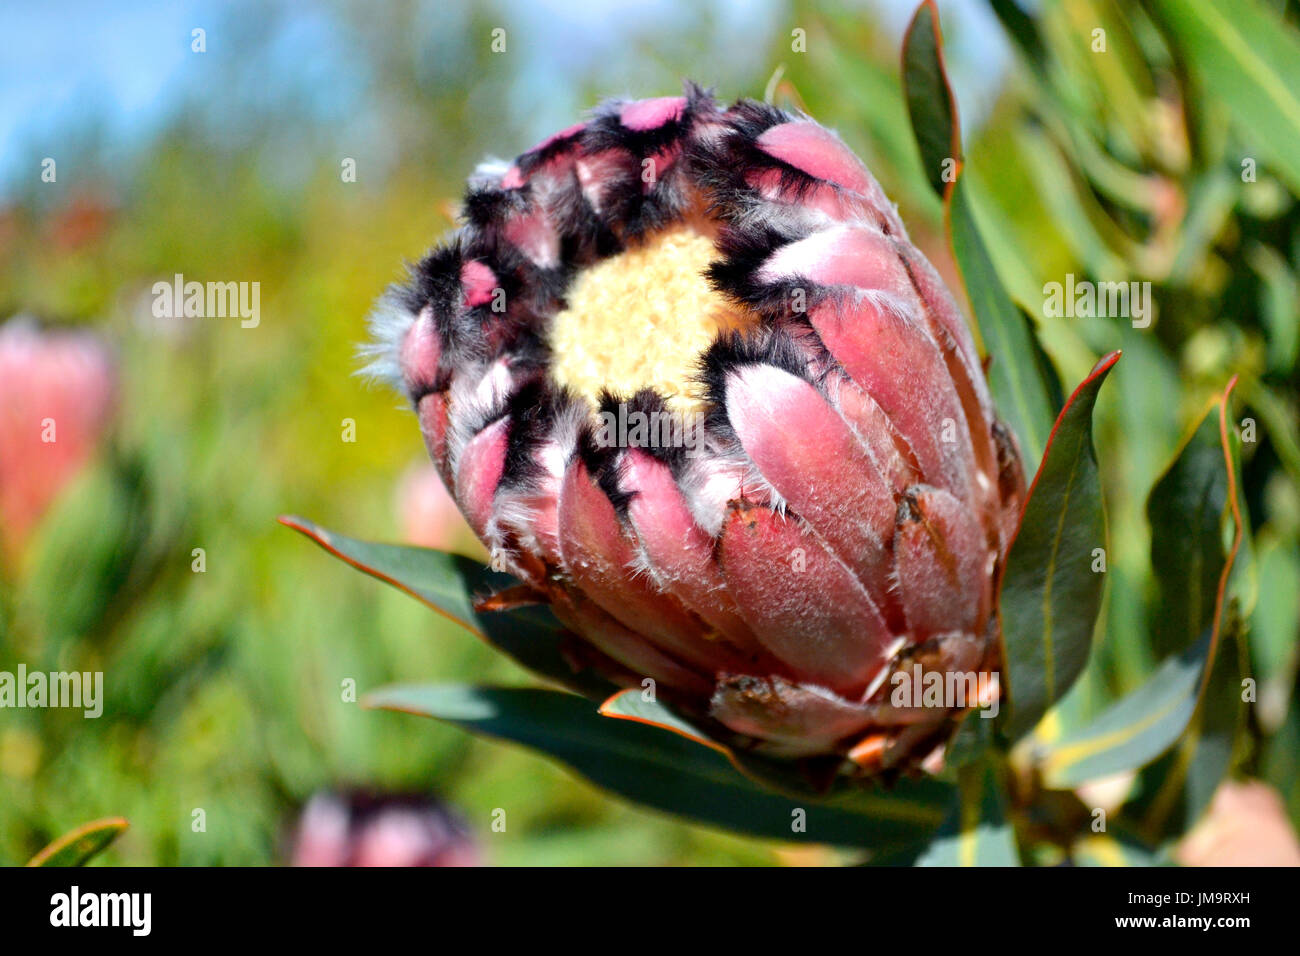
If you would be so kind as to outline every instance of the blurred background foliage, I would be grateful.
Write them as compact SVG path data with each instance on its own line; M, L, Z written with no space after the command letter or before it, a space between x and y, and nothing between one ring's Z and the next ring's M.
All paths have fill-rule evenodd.
M914 4L747 0L735 3L319 3L137 5L2 14L20 49L1 75L10 119L0 130L0 314L96 328L114 347L122 385L116 422L98 457L59 497L21 553L0 568L0 668L103 670L107 702L101 719L58 710L0 712L0 861L18 862L84 819L123 814L133 826L102 858L113 864L251 864L281 861L295 814L316 789L353 784L436 793L457 805L493 863L771 863L835 858L687 827L607 797L535 756L340 699L347 678L362 692L392 681L530 683L520 670L411 600L327 558L275 524L277 513L299 512L343 533L393 541L409 533L397 492L400 477L424 457L416 425L394 396L352 377L368 307L386 284L451 226L464 177L485 154L514 155L607 95L670 95L686 76L715 87L721 98L766 95L837 128L897 201L917 243L958 289L938 203L920 166L900 90L898 41ZM1300 516L1296 357L1300 342L1300 158L1234 100L1232 64L1217 64L1180 28L1177 4L1107 0L968 0L940 5L977 217L1004 285L1032 319L1063 383L1071 387L1106 350L1126 351L1100 402L1096 429L1111 528L1107 602L1088 676L1060 709L1065 724L1140 684L1160 658L1146 498L1210 395L1238 374L1236 418L1257 423L1241 452L1255 556L1240 613L1251 617L1249 652L1261 693L1236 769L1274 782L1300 820L1296 686ZM1151 281L1156 315L1148 330L1114 319L1050 318L1042 286L1071 274L1100 281ZM154 318L150 287L180 272L186 279L261 282L261 321ZM1252 0L1260 15L1297 22L1297 4ZM57 182L41 182L42 158L56 158ZM192 52L192 28L205 29L206 53ZM506 832L490 832L494 809L507 811ZM491 52L493 29L505 28L506 52ZM339 176L344 159L356 160L356 183ZM192 571L192 549L204 548L206 571ZM206 831L192 830L193 810L205 810Z

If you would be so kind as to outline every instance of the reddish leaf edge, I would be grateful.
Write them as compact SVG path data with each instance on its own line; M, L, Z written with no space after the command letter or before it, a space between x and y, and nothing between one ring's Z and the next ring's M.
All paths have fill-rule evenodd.
M640 693L636 688L625 688L609 696L597 709L599 715L606 718L633 722L675 734L691 742L708 748L725 757L728 762L741 776L770 790L775 789L771 782L754 773L731 748L702 734L689 732L683 728L669 723L654 720L646 716L616 712L613 708L618 700L626 695Z
M329 539L329 533L322 527L307 519L294 515L281 515L276 519L279 523L302 534L334 557L355 568L401 591L437 613L441 616L476 635L491 646L491 642L480 629L473 627L444 610L401 582L343 553L333 546Z
M727 757L735 765L734 755L730 749L720 743L700 734L691 733L680 727L643 716L618 712L613 709L617 700L629 694L641 693L636 688L625 688L609 696L598 708L598 713L604 717L620 720L625 720L650 726L674 733L692 742L706 746Z
M758 765L750 762L734 749L699 732L692 733L682 727L652 719L643 715L618 712L614 710L616 702L625 695L641 693L637 688L625 688L610 695L597 709L598 715L610 719L628 721L672 733L691 742L708 748L723 756L737 773L748 781L768 791L778 793L788 798L810 799L821 799L830 796L834 783L833 779L818 781L804 773L799 780L799 786L792 786L788 780L783 781L759 771ZM795 770L797 779L801 771Z
M24 867L42 867L48 859L69 845L96 831L107 829L114 830L113 834L100 850L105 849L131 826L125 817L115 816L90 821L82 824L56 838L44 847L26 863Z
M1038 469L1026 492L1016 529L1007 545L997 583L998 596L997 607L997 637L1000 653L1004 660L1003 674L1001 686L1010 693L1005 664L1006 652L1001 612L1001 590L1006 561L1013 550L1034 493L1043 474L1059 429L1068 413L1085 388L1107 375L1122 356L1122 350L1114 350L1101 358L1072 392L1061 408L1046 441Z
M1073 391L1058 414L1043 450L1043 454L1036 473L1026 492L1015 534L1008 542L1006 553L1010 554L1018 537L1027 509L1044 471L1053 443L1066 415L1085 388L1100 378L1106 376L1122 356L1122 350L1115 350L1102 357Z

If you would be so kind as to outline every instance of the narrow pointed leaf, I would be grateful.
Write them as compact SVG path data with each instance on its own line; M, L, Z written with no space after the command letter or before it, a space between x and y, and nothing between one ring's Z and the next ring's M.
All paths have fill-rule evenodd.
M927 0L919 5L905 34L902 55L902 73L905 98L924 171L936 193L943 198L953 182L960 159L960 140L955 101L945 73L938 13L932 0Z
M1154 843L1175 838L1189 829L1209 806L1215 792L1228 775L1246 712L1242 694L1239 646L1240 636L1234 627L1223 634L1210 676L1198 701L1198 709L1174 747L1141 769L1136 788L1136 796L1125 808L1126 816L1140 821L1141 832Z
M708 734L691 722L656 700L647 700L642 692L632 689L619 691L603 702L599 709L601 715L609 718L633 721L678 734L698 744L710 747L724 753L726 749L723 745L711 739Z
M333 533L301 517L282 516L281 523L304 534L332 555L410 595L486 640L528 669L567 688L599 700L610 694L615 686L590 672L575 672L561 651L565 630L546 606L530 606L507 612L477 612L474 608L474 597L495 593L520 583L510 575L498 573L469 558L425 548L368 542Z
M988 373L989 386L999 414L1015 433L1027 469L1033 469L1040 461L1055 417L1050 387L1041 374L1041 350L1036 341L1032 322L1014 303L998 275L977 226L967 192L974 184L962 175L955 183L949 197L947 214L949 236L984 348L992 360Z
M1142 799L1150 826L1154 802L1163 802L1166 813L1173 793L1180 792L1191 769L1199 780L1190 796L1202 808L1227 766L1227 754L1240 711L1239 651L1237 635L1224 635L1238 612L1230 606L1229 586L1244 533L1238 494L1236 446L1232 440L1228 406L1232 383L1219 400L1217 419L1205 418L1167 473L1212 494L1217 484L1199 472L1214 467L1227 474L1220 521L1232 529L1231 543L1223 554L1221 538L1199 540L1220 557L1205 555L1185 566L1156 568L1157 575L1198 573L1198 564L1212 561L1220 568L1216 592L1208 615L1197 619L1203 630L1194 644L1175 656L1167 658L1146 683L1102 712L1091 724L1061 738L1041 752L1040 768L1047 786L1069 788L1092 779L1141 768L1182 741L1163 769L1146 776L1147 792L1163 791L1165 795ZM1197 442L1215 442L1219 450L1217 462L1200 454ZM1173 523L1153 533L1180 536L1185 532ZM1163 478L1155 493L1176 494ZM1220 646L1227 639L1232 643L1228 656L1221 658ZM1197 636L1186 632L1186 641Z
M862 792L822 803L788 798L761 788L741 774L718 750L640 721L603 718L590 702L570 694L536 689L502 689L455 686L397 686L367 696L367 706L435 717L480 735L521 744L562 763L591 782L629 800L660 811L682 815L700 823L772 839L891 850L925 838L938 827L950 787L903 781L891 792Z
M1066 403L1049 440L1043 462L1031 487L1018 533L1010 549L1002 585L1000 609L1004 647L1004 688L1007 694L1003 726L1012 741L1031 731L1047 710L1069 690L1087 663L1092 635L1102 599L1104 574L1094 571L1097 549L1105 549L1106 528L1098 469L1092 439L1092 413L1100 387L1118 359L1117 352L1104 357Z
M1178 739L1192 718L1209 647L1208 635L1193 647L1165 661L1143 685L1105 710L1087 726L1056 741L1040 756L1039 765L1046 785L1055 788L1072 788L1090 780L1135 769L1158 757Z
M474 631L479 630L479 617L474 610L473 598L476 593L490 593L519 583L509 575L493 572L479 562L463 556L420 547L396 545L363 541L332 532L304 518L293 516L280 517L282 524L305 535L332 555L373 576L406 592L445 616Z
M1161 595L1153 631L1166 619L1181 625L1183 635L1207 631L1217 643L1211 669L1200 690L1197 714L1174 748L1155 763L1144 768L1139 778L1138 797L1128 812L1141 818L1144 835L1153 840L1167 839L1187 830L1202 814L1231 768L1239 733L1247 716L1241 681L1250 672L1242 614L1232 583L1242 577L1249 560L1238 560L1247 531L1241 520L1239 447L1227 413L1231 384L1219 404L1218 415L1207 415L1153 490L1147 512L1152 516L1152 562ZM1225 525L1232 530L1232 545L1224 549ZM1165 640L1177 640L1179 632L1164 630ZM1186 608L1175 608L1179 594L1185 595Z
M57 838L33 857L26 865L32 867L76 867L84 865L105 849L123 832L129 827L129 822L120 816L88 822Z
M1175 457L1173 462L1153 488L1147 502L1147 517L1152 531L1151 562L1159 595L1150 615L1149 627L1152 649L1159 660L1186 647L1190 639L1202 634L1212 621L1219 581L1226 559L1222 545L1223 526L1230 477L1224 467L1224 454L1219 442L1217 417L1206 416Z

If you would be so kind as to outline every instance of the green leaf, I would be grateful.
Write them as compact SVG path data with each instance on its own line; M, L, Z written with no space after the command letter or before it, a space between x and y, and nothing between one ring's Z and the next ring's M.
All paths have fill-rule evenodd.
M1294 28L1266 6L1253 0L1155 0L1154 6L1209 92L1225 102L1234 120L1295 193L1300 191L1300 37Z
M1041 752L1038 763L1045 785L1054 788L1072 788L1090 780L1135 769L1156 758L1173 744L1187 727L1195 711L1209 647L1208 635L1193 647L1165 661L1144 685L1107 708L1087 727L1063 736Z
M367 573L410 594L427 605L471 630L478 630L478 615L472 606L475 591L490 592L517 584L509 575L495 573L478 562L462 556L419 547L392 545L362 541L331 532L306 519L295 516L280 517L280 523L304 534L331 554Z
M1189 829L1208 808L1214 795L1232 767L1247 711L1242 692L1241 645L1242 633L1234 626L1222 635L1212 671L1200 698L1198 711L1190 728L1180 740L1177 747L1159 761L1142 769L1139 790L1154 795L1148 805L1144 799L1143 832L1153 839L1171 839Z
M1166 519L1161 523L1153 522L1152 562L1164 601L1158 610L1187 629L1182 636L1206 632L1219 647L1210 650L1213 667L1201 686L1196 715L1175 749L1141 772L1137 799L1128 812L1142 817L1142 831L1151 841L1169 839L1186 830L1201 816L1233 764L1234 750L1246 716L1241 679L1250 671L1237 583L1249 561L1246 530L1241 520L1239 448L1226 411L1231 384L1220 403L1219 416L1206 416L1153 491L1148 511ZM1157 501L1160 497L1183 503L1184 521ZM1184 594L1191 614L1172 608L1180 593ZM1231 549L1224 549L1225 528L1232 531Z
M926 838L939 826L951 788L934 782L900 780L891 791L854 791L820 802L809 799L794 800L761 788L736 769L717 745L701 747L688 723L671 733L637 720L603 718L588 701L570 694L537 689L503 689L456 686L396 686L368 695L366 706L435 717L480 735L521 744L559 761L598 786L640 804L717 827L771 839L892 850Z
M1174 747L1141 769L1133 794L1125 806L1125 818L1134 821L1144 837L1154 844L1174 839L1188 830L1208 807L1215 793L1232 766L1239 731L1245 718L1245 707L1242 698L1239 635L1234 628L1222 636L1212 671L1195 703L1196 709Z
M1040 770L1048 787L1073 787L1091 779L1140 768L1183 739L1180 749L1160 772L1151 774L1146 781L1147 792L1159 787L1167 796L1148 798L1168 809L1170 796L1191 781L1190 804L1203 805L1225 768L1240 707L1238 642L1235 638L1235 611L1229 608L1229 586L1244 532L1238 498L1237 457L1230 427L1228 403L1235 379L1219 399L1217 422L1205 417L1168 471L1179 484L1202 488L1212 496L1216 483L1199 472L1214 468L1227 474L1218 527L1230 523L1233 537L1224 555L1221 536L1189 538L1197 547L1210 548L1220 559L1208 555L1156 570L1157 575L1179 576L1198 571L1202 563L1213 563L1220 569L1210 612L1192 622L1203 627L1198 641L1175 656L1167 658L1144 685L1106 709L1090 725L1064 736L1040 752ZM1185 498L1178 489L1162 480L1154 492ZM1199 444L1212 441L1218 447L1217 460L1202 455ZM1232 653L1219 654L1219 646L1231 624ZM1172 523L1155 533L1181 537L1186 531ZM1197 635L1188 631L1183 640L1192 640Z
M1042 464L1031 486L1019 529L1009 551L999 602L1004 648L1004 677L1007 700L1002 719L1008 737L1014 741L1032 730L1049 708L1066 693L1085 667L1102 596L1105 575L1094 571L1095 549L1106 547L1105 519L1092 433L1092 415L1099 389L1120 356L1117 351L1103 358L1066 403L1051 435Z
M835 777L831 782L829 792L824 780L811 780L797 763L773 760L735 750L714 739L704 730L657 700L649 700L638 690L622 690L600 704L599 714L609 718L633 721L678 734L694 742L714 749L725 756L741 773L763 786L794 798L821 799L831 793L841 793L853 786L844 777Z
M627 720L652 726L677 734L696 743L716 749L720 752L726 752L726 748L693 723L656 700L647 700L642 692L634 690L624 690L614 694L600 705L599 712L604 717Z
M902 56L903 87L909 115L925 173L933 189L940 197L944 197L954 180L961 158L960 136L955 101L945 73L938 13L932 0L926 0L917 9L904 37Z
M1152 531L1151 561L1159 592L1150 620L1151 644L1159 660L1186 647L1189 641L1202 634L1213 620L1218 586L1226 558L1221 544L1229 483L1219 442L1218 419L1207 415L1177 454L1172 464L1152 489L1147 504L1147 518Z
M1026 13L1015 0L990 0L990 5L1003 27L1018 46L1028 62L1041 73L1045 69L1047 58L1045 47L1036 22L1030 15Z
M988 374L989 385L999 414L1015 432L1026 467L1032 468L1040 461L1054 418L1049 388L1040 371L1041 351L1036 344L1034 332L1024 313L1016 307L998 276L976 225L968 196L966 177L962 176L955 183L948 200L948 227L953 249L984 347L992 359Z
M954 805L931 844L916 860L917 866L1015 866L1020 864L1013 830L1006 816L1006 800L995 767L985 760L964 768L959 772L958 793Z
M32 867L75 867L84 865L106 848L123 832L129 827L128 821L118 816L94 821L84 824L61 836L37 853L26 865Z
M476 634L526 668L569 689L602 700L617 688L592 672L575 672L561 650L565 630L546 606L528 606L508 612L475 610L474 597L494 594L520 583L509 575L495 572L478 562L465 557L425 548L367 542L336 534L298 516L280 517L281 523L304 534L335 557L407 593Z

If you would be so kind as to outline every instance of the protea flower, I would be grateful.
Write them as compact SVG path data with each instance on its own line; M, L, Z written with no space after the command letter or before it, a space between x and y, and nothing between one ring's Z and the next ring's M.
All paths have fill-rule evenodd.
M409 283L390 291L375 316L377 368L396 379L414 404L431 458L494 562L526 583L526 599L547 602L585 648L573 658L628 687L648 687L734 745L788 759L836 754L864 773L921 762L945 741L953 724L951 706L898 706L892 675L996 670L996 585L1024 493L1015 441L997 421L968 328L933 267L915 247L874 177L834 134L810 119L745 99L726 109L692 85L682 97L609 103L510 162L486 164L471 179L459 231L415 266Z

